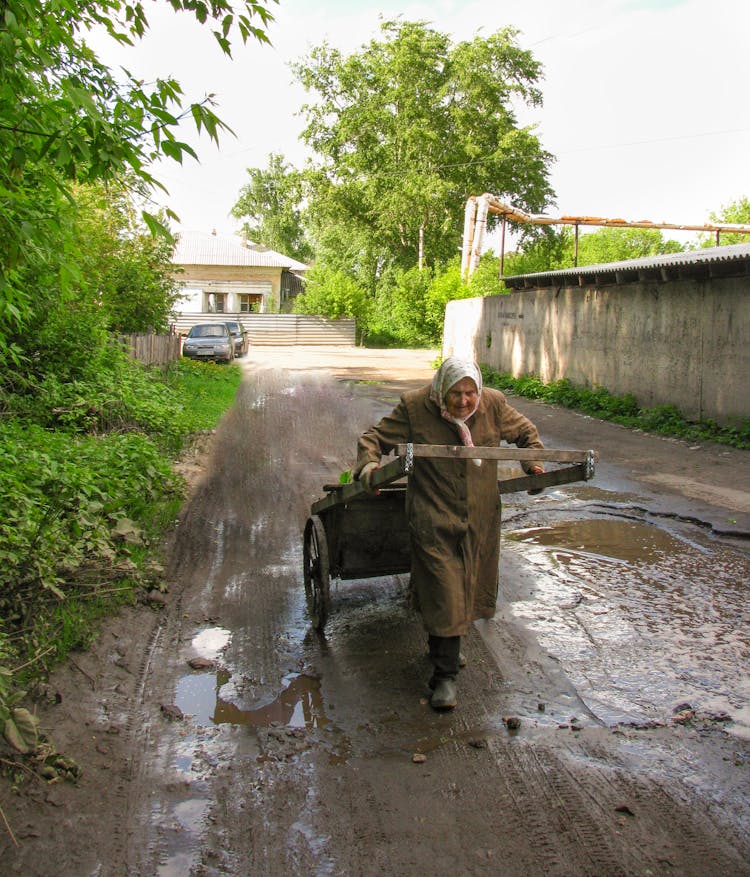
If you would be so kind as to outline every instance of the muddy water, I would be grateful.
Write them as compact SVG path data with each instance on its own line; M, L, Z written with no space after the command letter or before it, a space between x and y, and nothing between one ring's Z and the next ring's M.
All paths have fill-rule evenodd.
M662 721L689 707L699 713L727 719L726 730L750 738L750 682L743 670L750 659L750 615L748 608L750 561L746 554L710 539L694 528L669 528L613 510L609 515L598 508L590 518L581 507L577 512L526 513L514 518L514 527L504 533L503 551L528 567L535 584L531 592L512 602L513 615L534 630L542 647L559 660L589 711L604 723ZM534 520L533 525L521 526L525 517Z

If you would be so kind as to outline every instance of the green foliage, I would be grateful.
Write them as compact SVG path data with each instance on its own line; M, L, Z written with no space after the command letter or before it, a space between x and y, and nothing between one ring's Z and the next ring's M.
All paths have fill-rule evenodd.
M442 334L445 295L450 293L455 273L443 280L443 273L438 269L427 268L420 270L414 267L406 270L396 268L387 273L378 287L371 318L367 328L367 337L377 343L396 344L408 347L429 346L436 343Z
M172 78L159 78L148 86L123 70L116 73L102 63L84 41L87 30L104 28L114 40L130 45L144 35L149 23L141 0L5 0L0 6L0 277L0 359L13 358L11 334L24 331L33 322L27 272L35 275L58 274L62 288L84 267L68 245L65 213L73 182L122 181L128 174L143 193L158 185L149 168L159 156L181 161L185 155L196 155L190 146L176 138L181 117L190 116L199 131L204 130L214 141L226 126L213 112L211 95L201 102L184 105L180 84ZM168 0L175 11L192 15L211 28L222 52L230 53L230 34L266 41L265 27L271 19L266 0L246 0L236 5L227 0L212 0L210 5L192 0ZM144 211L143 218L151 232L163 229L163 222Z
M303 174L292 168L280 154L270 154L267 169L253 168L246 169L251 181L240 189L240 195L231 212L237 219L246 219L242 229L254 240L270 248L302 261L308 261L312 255L312 249L305 239L301 216L301 206L304 197Z
M318 314L332 319L355 318L360 327L367 325L369 307L366 292L353 277L342 270L332 269L317 265L309 272L305 287L305 292L297 297L294 304L294 312L302 314Z
M99 184L75 187L71 223L75 238L67 244L76 247L79 274L74 285L79 298L94 301L102 312L103 325L109 332L126 334L168 331L179 296L172 261L173 242L168 237L153 235L144 225L128 191L123 186Z
M538 376L528 375L515 378L507 373L499 373L483 364L482 371L484 384L510 393L578 410L594 417L619 423L625 426L677 437L690 441L710 441L750 450L750 420L730 426L721 426L710 420L690 421L674 406L661 406L651 409L642 409L632 395L617 396L602 388L579 387L564 379L545 384Z
M51 374L24 395L6 394L3 398L4 416L0 423L0 595L0 683L8 678L1 668L13 660L31 664L36 674L73 648L85 646L92 635L91 623L111 608L112 599L132 598L135 584L150 586L160 574L154 564L165 529L172 524L182 493L182 482L173 474L172 459L192 433L212 428L233 399L240 381L239 369L182 361L165 370L142 368L113 347L108 369L103 362L71 383L58 380ZM0 710L10 704L0 689ZM14 649L7 646L13 633Z
M580 235L578 265L590 265L621 261L683 251L682 245L672 239L665 239L661 231L657 229L625 228L602 228L594 232Z
M659 229L615 228L608 227L579 235L578 265L582 266L615 262L682 251L684 247L676 241L665 238ZM517 252L505 254L504 275L511 276L543 272L575 267L575 250L574 231L568 226L563 226L558 231L548 226L528 235Z
M710 221L716 224L741 224L746 225L750 224L750 199L745 196L722 206L721 210L710 214ZM722 232L719 239L721 245L746 244L750 242L750 235L746 234L727 232ZM700 244L704 247L711 247L716 245L715 234L700 235Z
M124 351L112 344L93 350L90 357L86 346L81 351L62 339L59 363L27 380L23 388L13 387L14 392L0 393L0 398L7 413L48 430L56 430L79 435L136 432L153 437L166 452L177 453L185 436L201 428L196 422L197 412L175 392L175 376L187 373L203 364L181 362L168 369L166 380L160 371L146 368L130 361ZM218 375L222 370L215 368L208 374L218 376L211 382L221 383ZM64 362L62 355L69 346L71 351L68 361ZM229 377L229 386L236 386L236 377ZM219 393L216 400L226 404L226 398ZM235 376L236 370L223 369Z
M573 233L569 227L562 227L558 230L548 227L544 227L527 236L523 241L520 249L516 252L509 252L505 254L503 273L507 276L530 274L572 267L574 260L574 244Z
M419 22L385 21L382 26L382 40L373 40L349 57L323 43L293 67L297 79L315 98L301 109L308 124L302 136L315 153L319 165L308 173L310 202L307 216L319 260L343 246L350 251L349 263L361 272L373 267L378 280L390 266L407 270L417 264L421 238L428 264L449 260L455 255L467 193L490 190L532 210L540 209L549 201L548 166L551 159L531 129L518 127L513 108L519 104L540 105L540 64L516 44L516 32L510 28L452 46L449 37Z
M484 297L507 293L500 279L500 259L488 250L481 258L477 267L469 279L468 288L471 296Z

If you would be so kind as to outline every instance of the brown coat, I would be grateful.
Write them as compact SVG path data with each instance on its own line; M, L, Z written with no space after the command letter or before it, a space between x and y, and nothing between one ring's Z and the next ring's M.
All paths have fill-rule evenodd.
M440 636L465 635L472 620L494 616L498 588L500 521L500 499L497 487L497 468L494 461L483 461L479 466L470 460L416 458L409 478L406 503L411 539L411 589L428 633ZM387 454L399 443L456 445L460 442L456 427L443 419L437 406L430 400L428 387L403 394L399 406L359 438L355 476L370 461L380 462L381 454ZM510 406L501 392L486 387L482 392L477 411L467 421L475 446L497 446L503 441L522 447L543 448L536 429L528 419ZM523 466L526 471L535 463L527 462Z

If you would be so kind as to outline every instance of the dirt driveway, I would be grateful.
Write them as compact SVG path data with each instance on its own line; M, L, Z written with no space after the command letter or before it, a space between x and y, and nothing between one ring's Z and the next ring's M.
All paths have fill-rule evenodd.
M18 795L3 786L0 803L15 837L4 832L0 859L9 874L101 877L200 875L577 875L750 875L750 696L745 669L750 653L747 609L750 464L745 453L648 437L562 411L517 400L551 447L595 447L602 455L595 480L529 496L513 494L505 501L502 594L496 617L467 636L458 710L444 715L430 710L424 684L428 674L422 626L406 604L406 575L339 584L325 636L310 630L302 588L301 534L312 502L352 462L356 436L395 404L399 391L428 381L435 353L258 347L242 362L246 380L205 455L191 461L195 484L169 547L167 605L134 607L106 626L94 648L62 668L51 683L61 702L43 707L43 719L57 745L84 767L78 786L33 784Z

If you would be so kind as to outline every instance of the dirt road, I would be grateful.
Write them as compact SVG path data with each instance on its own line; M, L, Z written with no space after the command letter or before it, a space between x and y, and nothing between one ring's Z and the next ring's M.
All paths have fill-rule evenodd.
M402 390L428 381L434 353L259 347L244 362L245 382L205 455L192 461L195 486L168 550L170 591L166 606L133 608L107 626L91 652L78 656L51 681L62 702L43 707L43 719L59 749L74 757L85 770L78 786L34 784L18 796L3 787L0 802L18 845L4 832L0 860L9 874L101 877L201 875L592 875L750 875L750 691L745 674L750 651L747 599L750 565L750 455L715 446L696 447L632 433L557 409L514 400L537 424L548 447L595 447L602 455L595 480L531 496L512 494L505 503L502 590L496 619L478 626L466 640L458 709L445 715L432 711L426 699L425 635L406 602L406 575L340 584L324 637L310 631L302 587L301 533L311 505L352 461L357 434L391 408Z

